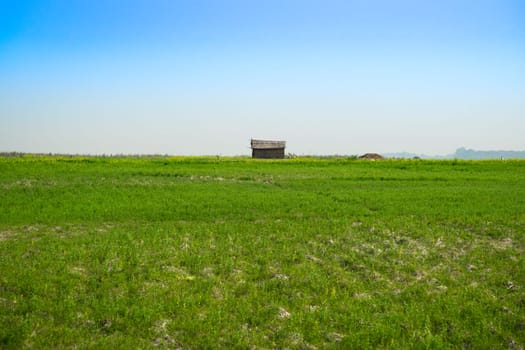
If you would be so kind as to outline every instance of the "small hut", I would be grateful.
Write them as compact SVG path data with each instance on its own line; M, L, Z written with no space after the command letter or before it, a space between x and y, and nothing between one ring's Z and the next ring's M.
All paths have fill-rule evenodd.
M384 159L384 157L379 154L375 153L367 153L363 155L362 155L358 158L363 159L375 160Z
M281 141L259 140L251 139L252 158L277 159L283 159L285 156L285 151L286 141Z

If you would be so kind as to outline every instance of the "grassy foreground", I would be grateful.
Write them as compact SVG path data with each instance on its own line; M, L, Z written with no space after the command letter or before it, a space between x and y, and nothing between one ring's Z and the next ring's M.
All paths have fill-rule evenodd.
M157 158L141 159L28 157L0 159L0 348L279 348L302 349L346 348L524 348L525 336L525 161L380 161L297 159L278 161L202 158Z

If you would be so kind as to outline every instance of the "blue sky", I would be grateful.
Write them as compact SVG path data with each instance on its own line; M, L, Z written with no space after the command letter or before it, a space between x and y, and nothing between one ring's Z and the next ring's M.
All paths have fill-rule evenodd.
M294 0L238 1L202 0L14 1L0 0L0 151L109 154L120 153L217 154L228 155L247 154L250 137L288 140L288 151L298 154L350 154L403 151L432 154L447 154L462 146L480 149L525 149L525 2L507 0L401 1L361 0Z

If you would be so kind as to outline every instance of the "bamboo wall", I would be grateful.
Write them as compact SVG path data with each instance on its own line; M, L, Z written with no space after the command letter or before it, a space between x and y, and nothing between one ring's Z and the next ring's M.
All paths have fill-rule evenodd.
M283 159L285 156L285 150L284 148L281 148L277 149L252 149L252 158L271 159Z

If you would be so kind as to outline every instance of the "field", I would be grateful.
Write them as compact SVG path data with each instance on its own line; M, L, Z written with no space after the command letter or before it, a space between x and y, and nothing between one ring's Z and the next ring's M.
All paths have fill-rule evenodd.
M116 158L27 156L19 158L0 158L0 348L163 348L186 349L217 348L282 348L299 349L352 348L501 348L522 349L525 344L525 161L365 161L349 159L293 159L278 161L263 161L240 158Z

